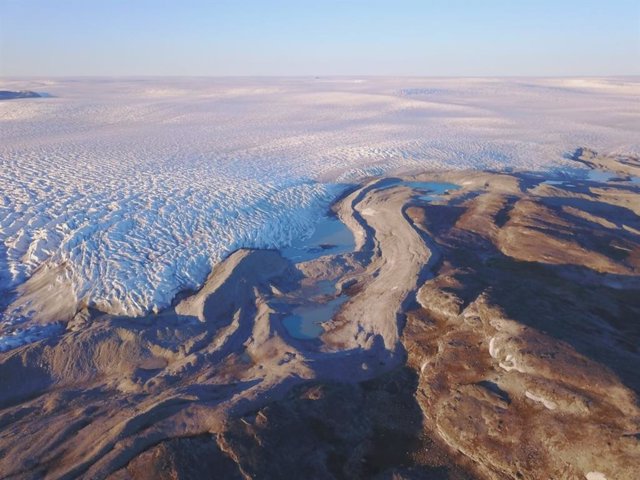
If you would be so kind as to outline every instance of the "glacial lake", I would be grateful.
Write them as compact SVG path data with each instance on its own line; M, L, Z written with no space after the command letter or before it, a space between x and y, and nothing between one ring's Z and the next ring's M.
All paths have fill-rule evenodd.
M325 255L332 255L348 253L354 250L355 244L352 232L337 217L328 216L322 218L318 223L313 234L307 238L296 240L291 246L281 250L282 254L296 263L313 260ZM324 331L322 324L331 319L342 305L349 299L348 295L343 294L324 302L312 302L294 308L291 313L283 319L283 325L291 337L302 340L311 340L319 337ZM436 200L447 192L459 189L458 185L445 182L429 182L405 181L392 179L379 189L385 189L397 186L407 186L415 190L420 194L416 197L427 202ZM322 289L324 294L329 294L335 291L335 284L322 281Z
M334 255L347 253L353 251L355 247L355 243L354 238L350 230L335 216L323 216L315 226L314 232L307 238L296 239L289 247L281 248L281 252L283 256L297 263L312 260L325 255Z

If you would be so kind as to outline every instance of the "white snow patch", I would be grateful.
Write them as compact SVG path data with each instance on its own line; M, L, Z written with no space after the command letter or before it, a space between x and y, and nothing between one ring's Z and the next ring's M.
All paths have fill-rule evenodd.
M525 396L530 399L536 402L542 403L546 408L550 410L554 410L557 408L557 404L554 402L541 396L536 395L529 391L525 391Z
M424 371L426 368L428 364L428 361L424 361L421 365L420 371L422 375L423 372L424 374Z
M588 472L585 476L587 480L607 480L606 476L603 473L595 471L591 471L593 472Z
M496 337L492 337L489 342L489 352L491 357L495 359L498 358L499 353L499 349L496 345Z
M508 372L513 370L517 371L521 373L525 373L525 371L517 362L515 358L512 354L507 354L503 362L499 362L499 366Z
M40 340L48 337L63 330L62 326L58 324L49 324L51 325L39 326L33 326L23 329L16 329L11 333L4 335L0 335L0 352L2 352L16 348L20 346Z

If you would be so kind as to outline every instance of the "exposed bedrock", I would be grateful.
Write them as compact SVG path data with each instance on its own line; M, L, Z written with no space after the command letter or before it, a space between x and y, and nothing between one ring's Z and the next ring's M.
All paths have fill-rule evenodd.
M0 354L0 478L184 479L207 478L603 479L635 479L640 461L639 355L640 319L640 187L632 174L612 181L550 179L528 173L442 172L420 174L409 181L373 179L346 195L332 208L355 235L355 251L295 264L275 250L239 250L217 265L200 291L182 296L171 309L142 318L119 317L85 309L74 315L61 334ZM319 338L294 338L282 322L297 306L329 303L339 297L345 300L323 324ZM575 159L617 172L638 160L579 152ZM430 199L418 186L425 181L454 183L462 188Z

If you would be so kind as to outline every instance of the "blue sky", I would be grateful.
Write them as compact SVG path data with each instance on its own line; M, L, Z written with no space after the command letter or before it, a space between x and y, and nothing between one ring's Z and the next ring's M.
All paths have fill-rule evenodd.
M216 1L178 0L0 0L0 76L145 75L427 75L439 76L566 75L640 75L640 0L544 0L530 1L508 0L445 0L279 1L257 0Z

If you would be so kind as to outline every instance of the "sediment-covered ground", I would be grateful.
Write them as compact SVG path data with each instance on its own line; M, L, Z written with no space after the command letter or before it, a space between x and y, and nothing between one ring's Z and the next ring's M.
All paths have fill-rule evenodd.
M640 462L639 354L640 326L640 161L635 157L605 156L580 148L571 158L593 169L590 175L551 178L537 173L465 171L426 173L403 179L375 178L344 194L332 209L353 234L355 249L338 255L319 255L298 264L274 250L238 250L214 268L202 289L181 295L170 309L140 318L117 316L83 307L52 336L0 354L0 478L91 478L130 479L209 478L604 479L636 479ZM341 297L336 311L324 320L318 338L296 339L282 322L299 306L323 305ZM47 295L47 275L28 288L32 306ZM432 183L458 185L441 195L428 195Z

